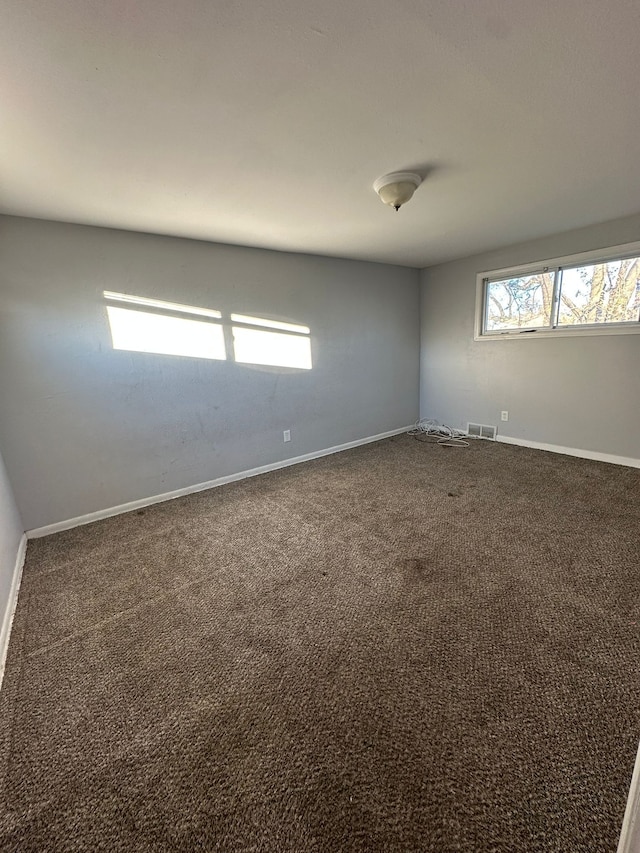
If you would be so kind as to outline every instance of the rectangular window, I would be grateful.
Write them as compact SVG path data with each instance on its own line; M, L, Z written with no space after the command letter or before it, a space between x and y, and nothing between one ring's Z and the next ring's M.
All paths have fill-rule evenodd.
M640 258L636 257L563 269L560 292L558 326L572 326L617 323L638 322L640 307Z
M640 331L640 244L632 244L607 251L592 252L478 275L477 294L476 339L531 333L531 337L568 334L632 333Z
M555 281L555 272L540 271L542 272L487 282L486 301L485 329L490 332L509 330L516 330L549 326L551 322L551 310Z

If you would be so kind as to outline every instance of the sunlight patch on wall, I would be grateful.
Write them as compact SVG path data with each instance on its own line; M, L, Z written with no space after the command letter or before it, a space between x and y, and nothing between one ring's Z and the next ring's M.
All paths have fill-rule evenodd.
M229 324L220 311L110 291L103 291L114 349L149 353L221 360L232 359L241 364L280 367L309 370L312 366L310 330L307 326L243 314L231 314Z
M175 317L110 306L107 309L114 349L171 355L224 360L226 357L224 339L222 327L180 317Z
M107 311L114 349L169 355L222 360L226 359L223 325L210 321L222 319L219 311L106 291L103 296L109 301L123 303L130 307L107 305ZM181 315L191 315L192 319ZM194 319L205 317L210 319Z
M231 320L235 323L241 323L261 327L283 330L288 332L306 335L310 335L310 330L308 326L294 324L246 315L235 314L231 314Z
M145 307L155 308L177 313L183 313L203 316L220 319L222 315L220 311L213 309L204 308L159 300L145 297L141 297L112 291L104 291L103 294L108 301L113 301Z
M239 363L295 368L308 370L312 368L310 333L309 327L243 315L231 314L235 361ZM266 329L276 329L279 331L266 331Z

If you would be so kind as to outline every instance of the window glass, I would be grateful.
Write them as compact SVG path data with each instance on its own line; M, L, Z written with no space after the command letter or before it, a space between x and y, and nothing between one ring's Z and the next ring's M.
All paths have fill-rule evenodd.
M551 325L552 310L555 276L555 271L541 271L534 274L487 282L485 294L485 318L484 331L492 332L515 329L537 328Z
M580 266L562 270L562 277L559 302L558 325L571 325L630 322L637 322L640 314L640 258L630 258Z

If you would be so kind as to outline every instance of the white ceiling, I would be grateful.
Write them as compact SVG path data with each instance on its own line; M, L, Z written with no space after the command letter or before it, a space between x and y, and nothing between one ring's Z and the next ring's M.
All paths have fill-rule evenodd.
M420 266L640 211L640 3L636 0L334 0L55 0L3 0L0 16L0 212L275 248ZM372 190L372 182L385 172L409 169L429 172L412 201L398 213L382 205Z

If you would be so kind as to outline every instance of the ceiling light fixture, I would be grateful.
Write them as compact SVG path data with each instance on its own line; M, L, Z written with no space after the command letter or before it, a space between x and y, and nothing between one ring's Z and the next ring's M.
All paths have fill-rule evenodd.
M398 172L388 174L376 180L372 186L384 204L394 207L397 212L400 207L411 199L415 191L422 181L422 177L416 173L408 172Z

